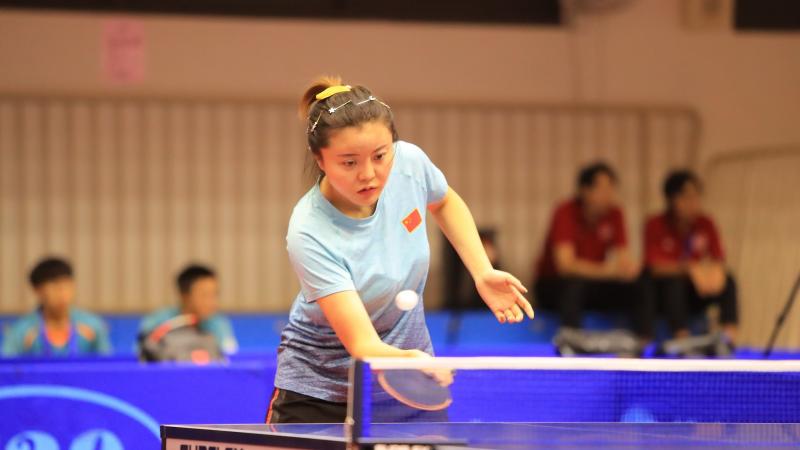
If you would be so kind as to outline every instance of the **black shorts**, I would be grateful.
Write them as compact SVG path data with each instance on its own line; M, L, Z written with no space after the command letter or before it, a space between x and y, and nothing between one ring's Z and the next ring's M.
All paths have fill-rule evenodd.
M328 401L284 389L274 388L264 423L270 424L289 423L345 423L348 404ZM416 409L403 405L391 398L384 398L379 402L373 404L373 415L371 419L377 422L448 422L448 410L432 411L425 411Z
M344 423L346 418L348 404L328 401L287 390L274 388L270 403L265 420L267 424L288 423Z

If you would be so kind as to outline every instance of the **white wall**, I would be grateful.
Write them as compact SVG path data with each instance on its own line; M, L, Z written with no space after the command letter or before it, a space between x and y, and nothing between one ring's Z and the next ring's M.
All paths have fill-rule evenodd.
M309 79L320 73L341 73L348 81L366 84L390 100L495 101L585 101L688 104L700 110L705 126L702 153L704 157L741 147L768 146L800 142L800 33L736 33L729 27L693 32L682 25L678 0L638 0L619 12L579 18L571 27L522 27L364 22L334 22L164 16L139 16L146 39L146 72L144 81L133 85L116 85L104 79L101 69L101 28L108 15L0 11L0 92L42 92L248 96L295 99Z

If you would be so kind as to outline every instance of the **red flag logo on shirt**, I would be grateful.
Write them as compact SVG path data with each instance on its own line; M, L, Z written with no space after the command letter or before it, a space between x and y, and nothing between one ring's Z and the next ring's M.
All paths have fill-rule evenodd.
M412 232L421 224L422 220L420 213L416 207L411 213L402 220L403 225L410 234Z

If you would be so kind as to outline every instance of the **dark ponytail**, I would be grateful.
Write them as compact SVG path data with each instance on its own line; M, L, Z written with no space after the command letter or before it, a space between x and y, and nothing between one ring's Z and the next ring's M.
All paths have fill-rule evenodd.
M325 75L320 77L313 81L311 85L307 88L300 101L298 111L299 115L302 120L306 120L309 116L309 112L312 106L316 101L316 95L322 92L326 89L332 86L341 85L342 81L340 77L336 76L329 76Z
M316 96L332 86L339 86L343 84L341 78L336 76L324 76L315 80L305 91L301 99L299 107L299 114L306 123L307 143L308 148L312 154L318 156L321 149L327 146L331 131L342 128L361 125L368 122L379 121L385 124L391 132L393 141L398 140L392 112L389 106L374 96L370 90L363 86L354 86L348 89L318 100Z

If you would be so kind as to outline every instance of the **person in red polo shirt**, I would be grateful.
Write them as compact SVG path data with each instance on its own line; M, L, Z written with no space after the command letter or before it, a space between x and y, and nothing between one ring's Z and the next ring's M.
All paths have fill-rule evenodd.
M704 213L701 202L702 185L698 177L689 170L679 170L667 175L663 189L667 205L666 211L648 219L645 228L645 264L652 278L656 300L663 311L675 338L689 337L688 314L703 312L710 304L718 304L720 308L720 321L726 337L732 342L735 337L738 318L736 285L732 276L726 270L724 261L725 255L716 226L711 218Z
M562 203L556 208L537 267L535 294L540 305L560 312L562 327L581 328L583 311L588 308L605 310L612 309L623 310L631 314L635 331L646 343L652 336L655 308L651 296L646 295L644 282L640 276L641 268L633 259L629 250L624 217L616 199L617 176L611 167L599 161L584 168L579 173L577 181L578 195Z

